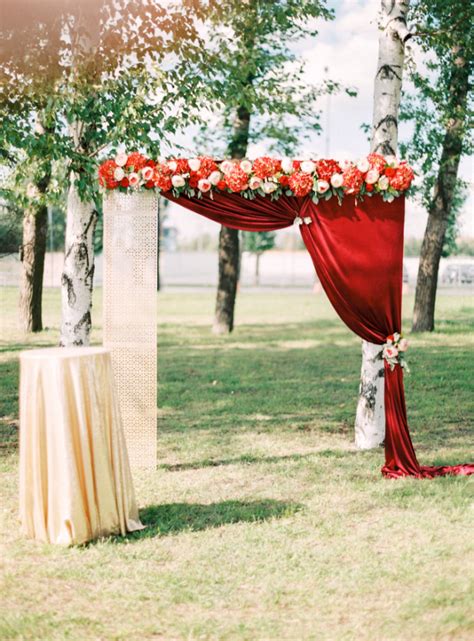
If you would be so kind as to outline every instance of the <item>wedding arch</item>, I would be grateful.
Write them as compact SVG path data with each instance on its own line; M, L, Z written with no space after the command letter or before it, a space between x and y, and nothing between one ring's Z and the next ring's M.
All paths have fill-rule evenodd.
M154 466L156 462L157 351L156 321L156 252L157 242L156 197L160 194L194 212L231 228L254 232L277 230L297 224L323 288L339 317L359 338L380 345L380 358L384 360L385 412L386 424L384 477L393 478L408 476L428 478L449 474L474 474L474 464L450 466L420 466L411 441L407 419L403 380L404 356L407 344L401 333L401 313L405 196L415 175L407 163L373 153L357 162L340 162L330 159L304 161L264 157L253 160L215 160L209 157L152 160L135 151L131 154L121 153L99 166L99 183L106 193L104 200L104 342L111 350L131 462L134 466Z

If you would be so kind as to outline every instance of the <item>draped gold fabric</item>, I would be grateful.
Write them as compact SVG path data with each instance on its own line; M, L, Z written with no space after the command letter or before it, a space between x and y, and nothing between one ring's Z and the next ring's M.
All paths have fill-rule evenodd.
M20 400L20 515L22 534L41 541L66 545L80 544L95 538L115 533L122 534L143 528L139 519L118 402L114 387L110 355L105 348L76 347L33 350L21 353Z

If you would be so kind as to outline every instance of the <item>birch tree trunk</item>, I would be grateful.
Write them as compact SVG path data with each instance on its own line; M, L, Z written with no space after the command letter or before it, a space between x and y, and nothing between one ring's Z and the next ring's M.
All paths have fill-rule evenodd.
M433 195L429 208L427 225L422 243L416 289L412 331L434 331L434 317L439 266L457 181L458 168L463 148L467 101L469 89L470 65L467 59L464 47L457 45L452 53L452 66L450 85L453 117L447 120L441 158Z
M98 215L94 203L81 201L75 183L76 176L72 173L68 196L67 211L64 266L61 280L62 290L62 318L60 346L80 346L89 344L91 325L91 317L94 265L94 257L93 238Z
M373 121L371 151L386 155L396 155L398 139L398 115L401 93L405 43L411 36L406 24L406 17L410 0L381 0L381 30L379 38L379 52L374 87ZM363 341L362 346L362 357L361 378L355 424L355 445L362 449L371 449L383 444L385 436L384 383L383 360L376 358L382 348L378 345Z
M76 183L79 179L81 169L79 165L75 171L70 172L70 182L67 204L64 265L61 280L62 319L60 341L61 346L79 346L88 345L90 340L92 299L94 268L94 248L93 241L98 215L93 201L81 199ZM71 49L72 53L71 74L73 79L88 80L92 85L98 70L91 63L97 55L97 47L101 27L100 14L101 2L90 6L87 11L78 4L75 28L72 34ZM75 152L79 155L88 155L90 151L90 142L86 143L87 135L86 127L94 128L94 123L87 124L76 116L69 126L69 135L72 140ZM80 77L85 70L86 76Z
M239 231L222 226L219 237L219 271L214 322L212 330L216 334L223 334L230 333L233 329L235 303L240 264ZM250 122L250 111L241 105L237 110L231 141L229 145L229 153L231 157L240 159L245 157L247 151Z

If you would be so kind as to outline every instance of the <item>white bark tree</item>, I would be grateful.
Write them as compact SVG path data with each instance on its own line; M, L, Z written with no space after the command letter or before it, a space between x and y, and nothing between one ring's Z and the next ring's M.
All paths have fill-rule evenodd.
M405 45L411 34L407 27L406 18L409 6L409 0L381 0L379 51L374 87L373 124L372 128L371 151L388 156L396 154L398 139L398 116L401 92ZM383 444L385 436L384 385L384 371L382 359L376 358L382 348L378 345L362 341L362 357L361 378L355 424L355 443L359 449L371 449Z
M77 184L80 178L79 173L71 171L69 177L69 189L67 203L64 264L61 280L61 324L60 345L65 347L89 345L91 326L91 318L94 264L94 233L98 216L94 202L89 199L81 198ZM93 14L78 12L76 30L71 33L71 50L72 54L71 75L79 74L82 66L96 53L100 30L99 9L98 5L96 20L90 20ZM86 154L84 142L87 124L76 118L69 126L69 133L76 154Z
M91 317L94 265L94 249L93 245L94 233L97 221L97 214L94 204L80 199L75 182L77 177L73 172L70 179L67 207L64 266L61 281L62 316L60 346L75 346L88 345L91 327Z

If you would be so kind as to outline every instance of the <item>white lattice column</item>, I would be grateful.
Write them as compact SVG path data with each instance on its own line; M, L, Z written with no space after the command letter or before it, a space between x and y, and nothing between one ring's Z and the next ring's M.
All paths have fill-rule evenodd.
M113 192L104 197L104 282L103 287L104 345L111 350L114 373L121 409L130 462L133 467L156 467L157 433L156 419L157 397L157 319L156 296L157 260L157 207L156 196L150 192L131 194Z

